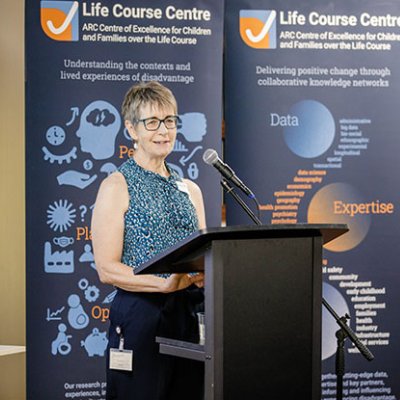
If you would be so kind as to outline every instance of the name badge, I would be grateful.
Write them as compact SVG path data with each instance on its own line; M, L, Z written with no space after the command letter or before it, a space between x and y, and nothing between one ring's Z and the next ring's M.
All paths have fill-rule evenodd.
M114 348L110 348L109 368L115 370L129 371L133 371L133 351L131 350L122 350Z
M179 190L189 195L189 191L188 187L186 183L182 181L178 181L176 182L178 189Z
M116 332L119 337L119 349L114 348L110 348L109 367L111 369L116 370L129 371L133 371L133 350L124 350L124 337L122 333L122 328L118 325L116 328Z

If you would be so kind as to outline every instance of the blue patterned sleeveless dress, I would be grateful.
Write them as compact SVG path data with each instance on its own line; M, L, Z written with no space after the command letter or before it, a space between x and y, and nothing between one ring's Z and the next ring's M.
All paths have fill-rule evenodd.
M171 176L167 178L142 168L131 158L118 169L124 176L126 180L130 197L129 209L125 215L125 226L122 262L134 268L143 263L182 240L198 229L198 222L196 212L188 194L180 190L178 186L182 180L175 171L168 167Z
M195 286L187 289L168 294L160 293L130 292L119 289L111 307L109 337L109 348L118 348L120 337L116 332L117 325L121 330L124 340L124 348L133 351L133 372L119 371L109 369L107 356L107 400L121 399L144 400L190 400L203 399L204 363L159 354L159 348L155 341L156 336L174 337L183 340L198 341L197 321L195 315L196 307L203 301L202 293ZM122 262L133 269L182 240L198 229L198 222L196 212L188 194L180 189L181 179L176 172L166 165L171 176L167 178L140 167L131 157L117 169L125 177L130 198L129 207L125 215L125 223Z

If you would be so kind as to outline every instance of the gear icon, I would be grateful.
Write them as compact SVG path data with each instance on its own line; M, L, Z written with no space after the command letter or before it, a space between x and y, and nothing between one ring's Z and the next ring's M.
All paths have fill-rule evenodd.
M85 295L86 300L89 302L93 302L97 300L99 296L100 292L98 288L96 286L92 285L87 287L84 293Z

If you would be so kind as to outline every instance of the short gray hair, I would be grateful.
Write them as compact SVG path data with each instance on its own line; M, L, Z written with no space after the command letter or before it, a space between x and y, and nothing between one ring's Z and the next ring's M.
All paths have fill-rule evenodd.
M122 113L124 120L128 120L133 123L140 118L139 114L142 107L144 107L149 104L152 106L156 106L162 109L165 108L173 108L175 114L177 111L177 101L171 90L156 81L149 81L140 83L131 87L126 94L122 104Z

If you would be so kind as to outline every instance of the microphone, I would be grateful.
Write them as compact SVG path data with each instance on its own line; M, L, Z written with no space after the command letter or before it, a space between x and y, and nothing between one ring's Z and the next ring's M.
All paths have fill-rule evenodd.
M218 153L213 149L207 149L203 155L203 161L208 164L214 166L220 173L224 178L228 180L240 189L249 197L253 199L256 197L249 188L238 178L233 170L219 158Z

